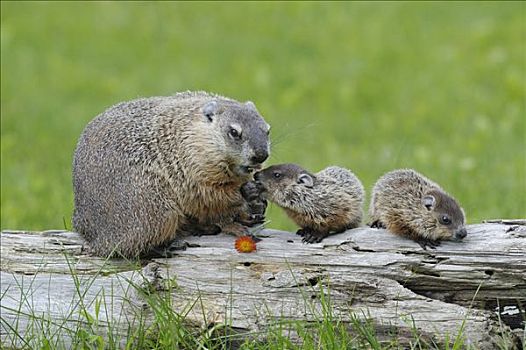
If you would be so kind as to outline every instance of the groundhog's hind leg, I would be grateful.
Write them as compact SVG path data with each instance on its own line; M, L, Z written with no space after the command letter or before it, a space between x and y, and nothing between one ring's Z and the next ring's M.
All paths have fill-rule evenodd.
M178 237L191 236L214 235L221 233L221 229L218 225L210 223L201 223L196 219L187 217L184 224L178 229L177 235Z
M188 243L183 240L184 239L178 238L173 239L173 240L159 246L151 248L151 249L144 253L139 257L142 259L165 258L171 258L177 255L178 251L184 250L188 247Z
M166 215L162 225L158 228L159 232L158 233L159 238L154 244L153 242L140 253L140 258L146 259L153 258L170 258L176 255L176 251L185 250L188 245L182 238L180 222L179 218L176 213L171 213L166 209Z
M191 232L193 232L193 235L198 236L213 235L217 235L221 233L221 229L218 225L212 224L208 225L198 225L194 227L191 228Z

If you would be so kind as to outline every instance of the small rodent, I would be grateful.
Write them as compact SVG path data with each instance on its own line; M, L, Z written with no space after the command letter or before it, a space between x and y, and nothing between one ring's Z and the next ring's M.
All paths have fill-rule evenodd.
M172 96L144 98L118 104L106 110L87 125L79 139L73 161L74 212L73 223L75 230L82 234L95 254L105 256L115 252L129 258L147 255L157 247L162 247L185 231L214 234L220 231L245 235L246 225L251 225L249 207L241 194L241 185L252 179L253 174L269 156L269 127L252 102L241 103L229 98L204 92L183 92Z
M359 179L349 170L335 166L331 166L315 174L309 172L297 164L281 164L271 166L255 174L255 181L262 185L264 196L284 209L288 216L301 228L297 233L303 236L303 242L310 243L319 242L332 233L339 233L349 229L358 227L362 221L363 213L364 189Z
M420 244L425 250L427 246L434 248L439 245L441 240L451 239L456 240L462 240L467 234L465 227L465 213L454 198L448 194L438 185L412 169L402 169L389 172L382 176L376 183L373 188L369 214L371 221L371 227L385 228L393 233L411 238Z

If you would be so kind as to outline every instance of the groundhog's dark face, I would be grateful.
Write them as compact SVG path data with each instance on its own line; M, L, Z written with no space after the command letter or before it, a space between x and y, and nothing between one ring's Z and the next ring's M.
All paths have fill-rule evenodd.
M218 146L224 157L230 171L233 175L244 178L250 178L254 172L260 169L263 162L268 158L270 151L270 146L269 135L270 127L258 112L255 106L252 102L248 102L241 104L236 102L212 101L203 107L203 113L207 120L214 128L214 144Z
M264 190L263 196L283 207L291 207L292 203L288 203L294 201L304 193L313 188L315 181L315 177L300 166L293 164L281 164L271 166L255 174L254 179L261 184Z
M436 226L434 234L438 237L445 239L461 240L468 234L464 227L465 223L465 216L463 210L453 198L442 192L438 191L429 191L423 198L423 204L426 210L433 216Z

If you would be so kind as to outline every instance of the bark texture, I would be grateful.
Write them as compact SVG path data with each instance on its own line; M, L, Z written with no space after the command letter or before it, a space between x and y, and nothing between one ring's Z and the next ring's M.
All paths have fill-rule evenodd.
M136 325L139 314L150 323L152 315L142 291L169 295L176 311L186 315L186 322L197 327L210 327L223 323L240 333L254 334L281 321L300 320L313 321L323 313L320 298L322 292L329 297L335 317L349 323L353 315L373 323L380 340L395 335L403 343L414 337L412 333L415 327L422 338L439 345L456 336L463 322L466 342L482 349L494 349L503 329L515 329L515 346L521 346L525 315L526 295L526 220L494 220L481 224L469 225L467 238L462 243L444 242L435 250L424 250L416 243L377 229L359 228L326 238L322 243L308 245L301 243L301 238L293 233L267 229L259 233L262 238L255 253L241 254L234 249L234 238L227 235L188 237L189 248L170 259L156 259L137 263L116 259L106 260L88 255L83 248L83 240L76 233L61 231L28 232L20 231L3 231L1 235L1 338L3 344L19 346L25 343L13 333L15 328L21 336L39 327L76 327L79 323L94 324L102 336L110 325L113 333L125 334ZM99 312L95 322L80 310L85 309L91 316L96 315L96 300L103 301L103 312Z

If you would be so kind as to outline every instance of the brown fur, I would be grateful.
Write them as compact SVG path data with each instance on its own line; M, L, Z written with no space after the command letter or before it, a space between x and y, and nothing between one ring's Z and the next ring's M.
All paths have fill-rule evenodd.
M387 228L390 232L410 238L417 241L437 241L455 238L463 238L465 220L464 212L455 199L445 192L440 186L413 170L409 169L403 169L390 172L381 177L375 184L373 189L369 213L370 219L374 225ZM452 221L448 225L441 223L441 219L445 214ZM426 207L425 198L433 199L433 204Z
M306 241L311 243L320 241L331 233L342 232L348 229L358 227L362 221L364 192L362 184L354 174L347 169L331 166L313 175L296 164L282 164L269 167L256 174L256 180L262 183L266 190L266 195L270 201L274 202L284 209L287 214L297 225L301 227L300 234L307 234ZM274 177L276 173L281 174L279 178Z
M207 225L218 223L223 228L234 225L233 220L243 209L243 200L239 191L241 184L253 178L249 169L256 168L269 155L268 126L250 101L243 104L231 99L203 92L187 92L168 97L152 97L122 103L110 108L88 124L78 142L73 165L73 178L75 198L74 228L84 236L95 253L104 256L116 251L127 257L133 257L147 253L151 249L175 238L179 229L189 222ZM239 131L239 139L232 136L232 127Z

